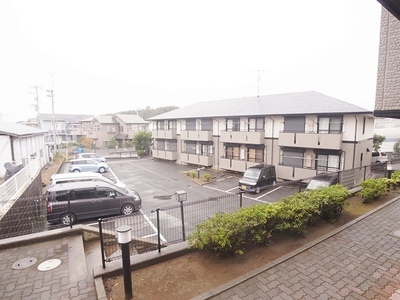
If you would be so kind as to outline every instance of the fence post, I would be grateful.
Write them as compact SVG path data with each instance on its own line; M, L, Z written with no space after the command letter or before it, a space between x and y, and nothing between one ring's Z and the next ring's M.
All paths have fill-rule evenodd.
M181 212L182 228L183 241L186 241L185 229L184 220L184 212L183 201L180 202Z
M104 247L104 241L102 231L102 218L99 218L98 221L99 230L101 251L102 263L103 269L107 268L106 267L105 264Z
M245 192L241 191L239 192L240 198L240 208L242 208L243 202L243 193Z
M301 185L302 181L300 178L299 183L299 194L301 191Z
M160 254L161 250L161 246L160 229L160 220L159 216L160 208L158 208L156 209L157 221L157 231L158 247L158 251Z

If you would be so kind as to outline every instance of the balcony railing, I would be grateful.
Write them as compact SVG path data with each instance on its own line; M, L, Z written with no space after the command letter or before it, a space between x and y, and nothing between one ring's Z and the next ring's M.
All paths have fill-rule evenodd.
M152 152L152 156L155 158L170 160L177 160L178 156L178 152L177 151L173 151L161 150L154 149Z
M171 129L173 130L153 130L152 132L152 136L153 138L166 139L176 139L177 137L177 133L176 129Z
M213 164L213 156L204 156L197 154L181 153L180 158L181 161L186 163L199 165L204 166L212 166Z
M323 133L301 133L279 132L279 146L294 147L310 148L317 149L327 149L338 150L342 149L342 133L335 134Z
M208 131L190 130L182 130L181 133L181 139L187 140L200 141L212 141L213 139L213 133L212 131Z
M264 144L265 132L263 131L250 132L246 131L221 131L221 135L220 138L221 142L228 143L230 142L235 143L253 144L260 145Z

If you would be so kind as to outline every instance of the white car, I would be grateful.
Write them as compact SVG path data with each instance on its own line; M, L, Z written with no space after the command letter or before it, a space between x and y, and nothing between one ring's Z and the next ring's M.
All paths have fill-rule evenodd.
M75 158L78 159L85 158L93 160L100 162L106 162L106 158L104 157L102 157L95 153L78 153Z
M109 168L108 164L104 162L100 162L90 159L75 159L69 161L70 165L69 169L68 169L70 173L83 172L96 172L103 173L108 172Z

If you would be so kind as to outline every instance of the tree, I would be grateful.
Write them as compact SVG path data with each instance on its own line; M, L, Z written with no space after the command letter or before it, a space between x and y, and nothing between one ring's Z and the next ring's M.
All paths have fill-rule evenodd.
M380 135L374 134L373 139L373 147L375 151L379 151L380 148L382 143L386 138L385 137Z
M151 132L141 131L135 135L132 140L132 144L135 148L139 156L144 156L149 154L150 152L150 148L152 140L151 137Z
M113 149L117 147L119 143L118 142L115 138L110 139L107 143L107 145L109 149Z
M398 140L397 140L393 147L393 149L394 153L399 154L400 154L400 139Z

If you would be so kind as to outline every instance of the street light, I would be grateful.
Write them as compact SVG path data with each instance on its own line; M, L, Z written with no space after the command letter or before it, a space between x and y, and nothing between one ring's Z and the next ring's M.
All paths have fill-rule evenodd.
M179 190L181 191L176 191L176 199L179 203L180 201L181 213L182 227L183 241L187 240L186 239L185 233L184 218L183 202L187 200L187 192L184 190Z
M131 236L131 226L124 225L117 228L117 240L121 247L122 255L122 259L124 274L124 283L125 295L125 299L132 299L133 296L132 291L131 270L130 269L130 260L129 245L132 239Z
M386 166L387 172L387 178L390 179L392 175L393 170L393 166L390 160L387 164L387 168Z

